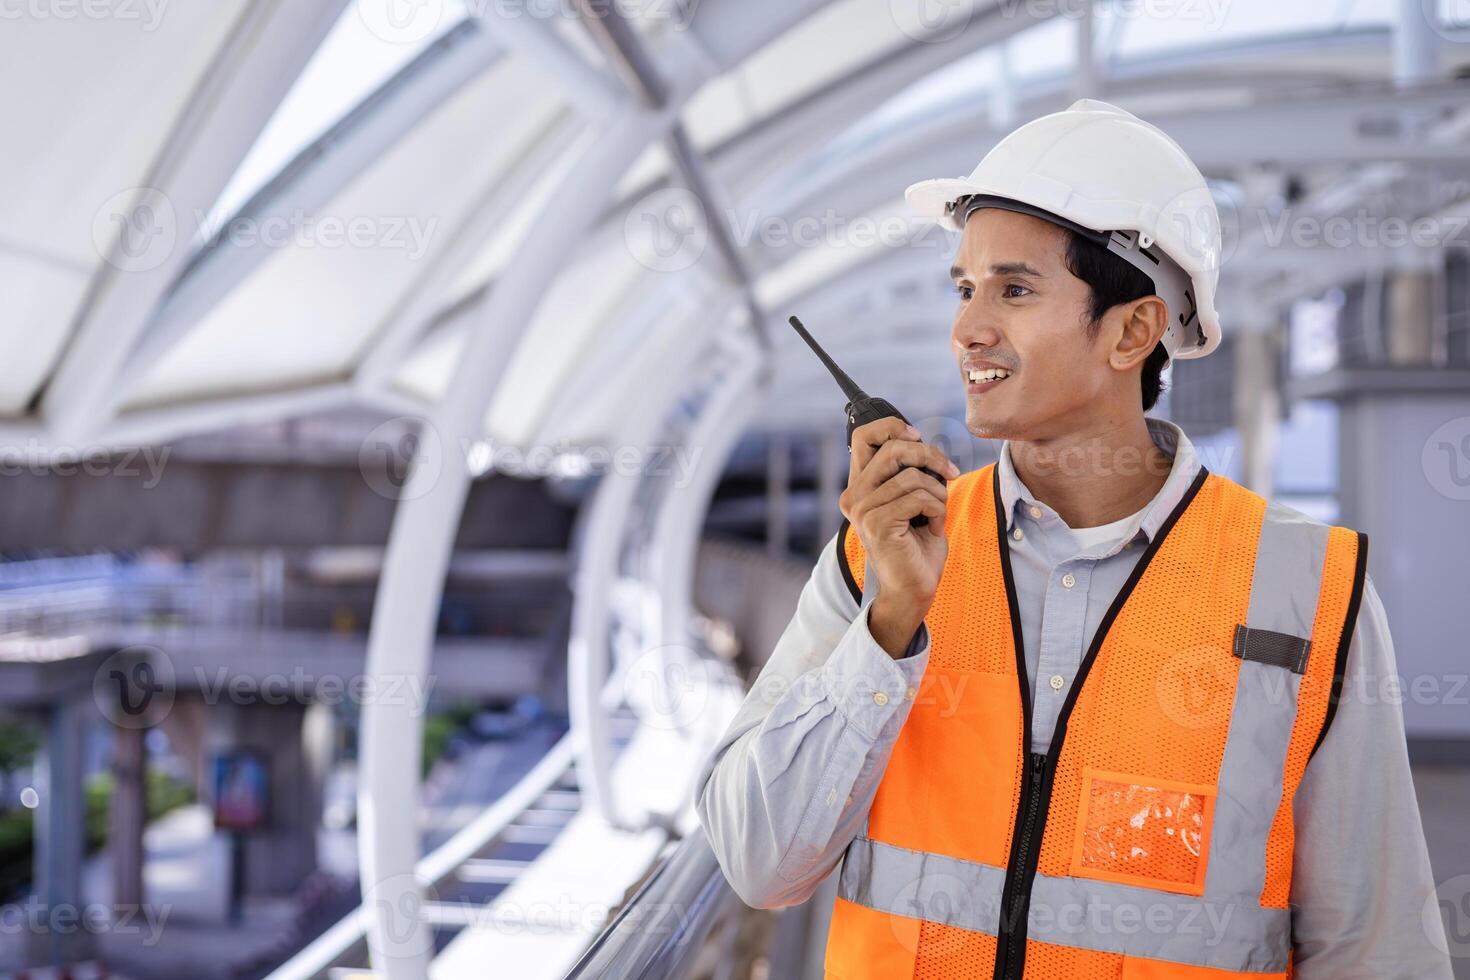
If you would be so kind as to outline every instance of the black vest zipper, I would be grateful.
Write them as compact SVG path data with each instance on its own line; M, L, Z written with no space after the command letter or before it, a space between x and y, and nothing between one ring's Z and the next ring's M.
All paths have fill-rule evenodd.
M993 483L1003 578L1008 598L1022 708L1022 736L1026 754L1026 770L1012 841L1012 851L1002 895L1001 917L998 928L995 980L1023 980L1030 894L1039 863L1039 837L1044 830L1049 810L1052 782L1073 707L1108 632L1156 552L1203 485L1210 472L1202 465L1188 489L1153 537L1098 626L1061 709L1047 754L1031 752L1032 708L1019 614L1005 531L1007 524L1001 501L997 466Z
M1047 759L1045 754L1030 752L1021 806L1023 817L1013 863L1014 873L1018 875L1015 888L1005 909L1005 922L1009 928L1005 931L1003 949L998 948L998 955L1003 957L1002 975L1006 977L1018 977L1024 960L1023 951L1026 929L1020 928L1022 917L1028 914L1031 881L1035 878L1029 871L1033 844L1039 840L1038 819L1044 811L1042 799Z

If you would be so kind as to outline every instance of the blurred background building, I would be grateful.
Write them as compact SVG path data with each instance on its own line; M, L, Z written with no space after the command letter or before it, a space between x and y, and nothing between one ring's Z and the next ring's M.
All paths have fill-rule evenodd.
M909 216L901 192L914 179L965 172L1012 127L1087 94L1121 104L1177 138L1210 178L1223 223L1222 350L1173 370L1160 413L1184 425L1212 469L1318 517L1369 532L1372 573L1394 629L1400 675L1368 695L1401 699L1437 881L1459 975L1470 978L1470 650L1470 6L1450 0L259 0L0 0L0 902L0 975L155 978L819 977L825 907L751 912L726 889L692 815L693 776L789 619L818 549L833 537L847 467L839 391L783 321L797 312L859 383L895 403L966 470L992 462L998 445L969 436L948 345L954 236Z

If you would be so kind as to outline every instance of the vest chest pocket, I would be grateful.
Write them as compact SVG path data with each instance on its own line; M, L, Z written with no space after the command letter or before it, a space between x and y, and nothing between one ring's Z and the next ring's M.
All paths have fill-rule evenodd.
M1203 895L1216 791L1215 787L1084 768L1070 875L1199 896Z

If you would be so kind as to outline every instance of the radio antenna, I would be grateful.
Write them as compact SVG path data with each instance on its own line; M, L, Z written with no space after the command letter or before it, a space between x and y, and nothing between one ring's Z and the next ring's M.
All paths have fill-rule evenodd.
M794 315L789 318L789 322L826 366L837 382L850 402L869 397L827 354L809 333L799 319Z

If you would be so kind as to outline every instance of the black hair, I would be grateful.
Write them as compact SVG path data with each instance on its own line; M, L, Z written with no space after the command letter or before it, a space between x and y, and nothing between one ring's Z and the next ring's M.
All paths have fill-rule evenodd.
M1096 337L1101 328L1100 318L1113 306L1157 293L1156 287L1149 276L1123 259L1071 230L1065 229L1069 240L1065 260L1068 270L1087 284L1092 295L1087 332L1090 339ZM1162 371L1168 360L1167 352L1161 340L1150 353L1143 366L1141 374L1141 390L1142 406L1145 411L1153 408L1163 390Z

